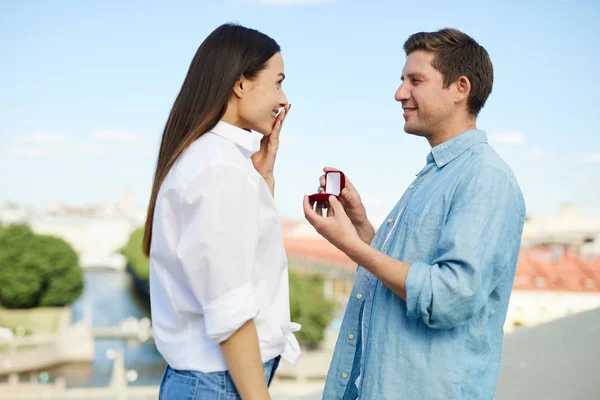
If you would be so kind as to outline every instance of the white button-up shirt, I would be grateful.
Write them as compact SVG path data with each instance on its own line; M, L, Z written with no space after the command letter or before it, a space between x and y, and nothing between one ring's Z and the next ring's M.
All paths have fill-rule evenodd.
M290 322L288 270L279 217L274 200L266 183L253 166L250 156L259 150L261 134L246 131L221 121L213 129L196 140L174 164L160 188L155 208L150 256L150 286L153 329L156 346L169 365L174 369L207 372L223 371L227 369L219 344L227 339L247 321L253 319L257 328L261 357L264 362L280 355L295 365L300 357L300 349L293 332L299 330L299 325Z

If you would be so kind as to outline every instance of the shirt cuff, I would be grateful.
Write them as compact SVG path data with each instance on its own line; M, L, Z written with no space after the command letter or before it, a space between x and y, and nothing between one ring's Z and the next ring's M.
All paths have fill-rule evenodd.
M300 358L302 352L299 344L294 334L301 329L301 325L293 322L290 322L290 331L284 336L285 344L284 349L281 356L294 366L296 366Z
M425 281L428 279L431 266L427 264L418 262L412 264L408 271L406 282L406 297L407 315L408 317L417 318L421 317L423 307L420 307L420 303L423 303L424 299L427 299L426 292L428 283ZM425 307L426 310L429 307Z
M216 343L220 343L226 340L242 326L246 322L256 317L259 311L256 302L254 291L252 284L247 284L239 288L229 292L219 297L203 307L206 329L209 339Z

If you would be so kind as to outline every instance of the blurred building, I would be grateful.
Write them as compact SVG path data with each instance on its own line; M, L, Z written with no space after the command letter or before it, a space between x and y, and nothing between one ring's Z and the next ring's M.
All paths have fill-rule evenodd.
M79 255L80 263L83 268L94 267L106 267L120 270L125 268L126 259L118 252L127 242L132 231L144 224L146 210L134 207L135 201L132 191L128 188L124 192L122 197L118 203L106 203L83 207L75 207L67 204L55 202L45 204L38 212L15 204L6 202L0 203L0 221L5 224L20 223L27 223L35 233L60 237L69 243Z
M555 213L534 215L528 216L525 225L523 235L523 242L525 246L544 245L560 245L567 248L576 249L582 254L587 255L600 255L600 215L594 215L587 213L582 213L575 204L565 204L559 212Z

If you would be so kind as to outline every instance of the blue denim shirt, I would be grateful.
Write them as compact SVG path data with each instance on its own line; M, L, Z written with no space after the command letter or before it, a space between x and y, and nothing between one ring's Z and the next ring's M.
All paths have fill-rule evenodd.
M373 400L400 399L404 400L493 399L499 370L503 339L503 328L514 278L525 216L525 204L518 184L510 169L488 144L484 131L470 130L433 148L427 158L427 162L378 230L370 246L394 258L411 264L406 281L407 297L405 302L364 268L359 266L340 331L323 394L323 399Z

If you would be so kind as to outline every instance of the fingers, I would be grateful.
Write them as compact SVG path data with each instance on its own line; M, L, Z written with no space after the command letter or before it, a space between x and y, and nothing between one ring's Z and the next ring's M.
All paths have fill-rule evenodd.
M334 216L338 218L348 218L345 210L343 205L342 204L337 198L337 197L333 195L329 197L329 203L328 216Z
M347 202L351 204L355 203L354 202L354 196L353 198L351 191L346 188L344 188L341 192L341 197Z
M334 211L333 207L329 206L328 208L327 206L327 217L333 217L334 215Z
M332 167L327 166L323 168L323 170L325 173L330 172L340 172L342 171L334 167Z
M279 127L280 125L280 128L288 114L291 107L291 104L288 104L288 106L283 108L283 109L279 114L277 117L277 120L280 121Z
M288 114L291 107L291 104L290 104L286 107L278 114L270 136L277 135L274 137L278 138L281 130L282 125L284 121Z
M313 226L318 223L319 220L323 218L323 217L318 215L313 209L312 204L310 203L308 195L304 195L303 206L304 214L307 221Z
M317 215L322 216L323 216L323 208L324 208L322 203L318 202L316 202L316 211ZM311 203L311 209L313 209L313 205Z

